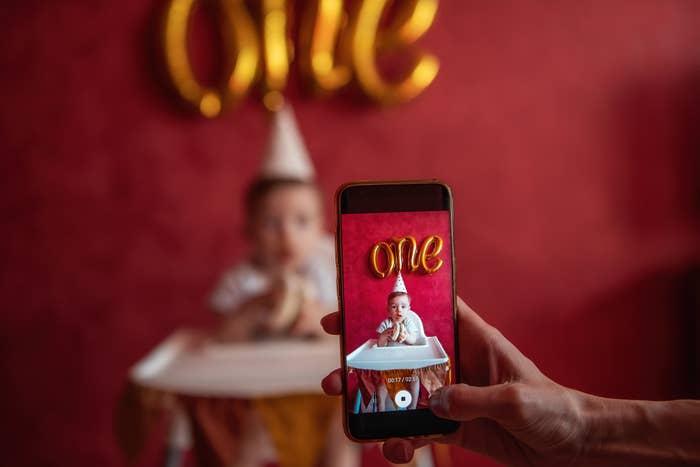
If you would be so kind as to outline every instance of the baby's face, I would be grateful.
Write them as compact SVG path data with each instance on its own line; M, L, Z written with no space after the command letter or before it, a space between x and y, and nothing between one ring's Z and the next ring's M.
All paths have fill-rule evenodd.
M254 216L251 232L257 257L266 267L273 267L296 268L305 262L311 253L316 242L321 238L323 230L323 220L320 196L314 187L302 185L277 187L258 202L258 209Z
M400 295L389 300L388 306L388 310L390 318L393 322L400 323L405 319L407 313L410 308L410 299L405 295Z

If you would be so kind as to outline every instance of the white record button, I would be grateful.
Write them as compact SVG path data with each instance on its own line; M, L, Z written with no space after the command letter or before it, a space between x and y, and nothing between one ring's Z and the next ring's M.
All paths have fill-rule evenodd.
M412 398L411 393L406 390L401 390L396 393L394 400L398 408L406 408L411 404Z

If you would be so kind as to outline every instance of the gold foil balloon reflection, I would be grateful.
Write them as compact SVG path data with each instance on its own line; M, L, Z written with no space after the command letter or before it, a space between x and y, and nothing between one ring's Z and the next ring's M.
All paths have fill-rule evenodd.
M378 242L372 247L370 254L370 268L378 277L383 278L390 274L394 270L395 264L395 258L391 246L386 242ZM383 251L385 256L385 269L381 269L380 266L379 255L380 251Z
M444 263L442 259L438 257L442 251L444 242L440 235L428 235L421 243L420 250L414 236L408 235L403 237L392 237L391 242L381 241L375 243L370 251L369 262L370 269L378 278L383 278L394 272L398 273L402 271L413 272L421 270L427 274L431 274L439 270ZM384 261L380 260L380 253L383 253ZM434 260L433 265L428 263Z
M263 35L264 65L266 94L270 92L280 92L286 87L290 61L286 30L287 26L286 0L263 0L263 22L262 27Z
M226 68L227 77L225 85L220 90L201 85L195 76L189 59L187 41L189 23L196 0L171 0L166 11L163 43L164 43L166 66L176 91L184 100L194 106L205 116L212 117L219 115L223 108L242 99L248 92L255 78L259 59L258 41L253 22L244 5L242 0L220 0L221 9L223 13L222 32L227 57L233 57L228 60Z
M437 235L432 235L424 239L419 253L420 263L424 271L429 274L437 271L443 265L443 260L436 257L441 253L443 246L443 239ZM428 261L435 259L434 265L430 266L428 265Z
M308 3L309 9L305 12L300 31L300 64L302 72L306 75L314 89L324 92L331 92L339 89L347 84L351 78L351 73L348 66L336 63L337 50L339 46L340 34L347 19L342 0L313 0Z
M396 251L396 255L398 263L398 270L401 271L404 265L404 251L406 255L407 265L407 270L414 272L419 268L420 264L418 257L418 248L416 239L412 236L409 235L402 238L393 237L392 241ZM408 248L405 252L405 247L408 243Z
M349 13L345 7L350 3L342 0L309 0L294 3L297 12L305 5L299 30L299 67L316 91L330 93L345 87L354 76L359 86L371 99L386 104L405 102L416 96L433 82L440 64L433 55L415 49L413 45L433 24L438 0L359 0L352 2L353 8ZM287 85L290 65L294 57L294 48L288 33L290 19L287 0L264 0L246 2L242 0L212 0L220 5L223 46L226 56L224 85L217 87L203 85L196 78L189 59L187 41L189 23L196 0L170 0L166 11L163 38L166 66L177 93L202 114L209 117L217 116L227 107L243 99L256 81L262 82L264 105L272 110L280 108L284 101L283 93ZM377 64L385 53L395 51L411 54L412 62L400 80L390 80L383 76ZM259 5L260 23L255 24L246 5ZM383 15L391 15L392 21L384 27L382 20Z
M383 51L407 46L424 34L433 22L437 6L437 0L412 0L398 3L394 23L383 32L379 31L380 21L389 3L388 0L372 0L361 2L354 20L351 33L351 56L358 83L367 94L378 101L387 104L403 102L411 99L420 93L434 80L439 68L439 63L436 57L425 52L413 51L414 57L412 66L404 78L393 83L387 81L382 77L377 65L378 56Z

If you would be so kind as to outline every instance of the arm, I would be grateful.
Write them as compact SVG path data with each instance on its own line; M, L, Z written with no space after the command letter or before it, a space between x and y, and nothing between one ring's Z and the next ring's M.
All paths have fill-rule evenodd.
M226 284L227 288L222 288L217 292L219 296L224 297L229 296L229 301L232 305L232 309L223 316L214 337L221 341L238 341L249 340L262 335L272 336L286 333L295 318L289 316L289 303L290 295L289 284L279 275L267 278L264 283L257 283L255 287L246 286L240 277L231 275Z
M413 321L407 318L404 322L404 332L401 333L397 341L404 344L413 345L417 342L418 337L419 333L419 329Z
M595 396L561 386L540 374L528 381L522 380L485 386L472 386L465 384L447 386L435 392L430 399L430 408L436 415L463 422L455 435L448 435L443 441L476 451L509 465L566 465L580 467L611 467L624 465L645 466L667 466L698 465L700 461L700 401L681 400L661 402L609 399ZM406 443L403 439L395 443Z
M580 465L610 466L623 464L640 466L647 465L700 465L700 401L695 400L655 401L641 401L608 399L580 393L580 397L584 400L585 414L589 428L587 438L584 443L584 452Z
M414 345L416 343L417 339L417 333L411 333L406 331L402 333L401 333L398 339L398 342L410 345Z
M461 377L467 383L446 386L432 393L429 407L436 415L461 422L456 432L431 441L451 444L480 453L507 465L548 466L607 466L700 465L700 401L682 400L658 402L610 399L595 396L564 387L548 378L526 357L496 329L486 323L462 301L458 299ZM426 444L425 440L390 439L384 443L384 455L393 462L407 462L412 458L414 448ZM328 394L341 393L341 375L334 371L321 383ZM329 315L322 322L328 332L338 333L337 316Z
M328 336L319 325L319 320L328 310L319 300L313 299L305 299L302 303L300 310L290 330L290 335L295 337L316 338L324 338Z
M391 339L391 335L394 333L389 320L383 320L379 325L376 330L378 334L376 346L381 347L386 347Z
M255 337L260 324L260 310L268 305L270 300L269 294L265 293L249 298L229 313L222 315L217 328L214 333L214 338L219 341L224 342L232 342L248 340Z
M247 340L255 337L256 331L260 324L261 318L260 310L269 306L274 300L269 277L248 263L244 261L231 268L221 278L210 298L210 306L219 316L219 322L212 334L215 339L221 341L236 341Z
M700 401L653 402L602 398L564 387L548 378L526 357L496 329L486 323L460 299L458 303L462 376L467 383L448 386L436 391L430 401L431 409L438 415L463 422L450 442L480 452L507 464L598 466L641 465L687 465L700 463ZM493 362L486 367L473 364L486 358Z

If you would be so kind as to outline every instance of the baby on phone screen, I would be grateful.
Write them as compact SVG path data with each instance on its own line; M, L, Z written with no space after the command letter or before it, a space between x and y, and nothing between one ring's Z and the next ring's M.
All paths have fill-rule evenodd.
M388 317L381 322L376 331L379 335L377 341L377 346L382 347L398 344L415 344L419 334L419 329L417 323L406 315L410 309L410 297L407 292L399 291L393 291L388 295L387 304Z
M415 345L421 333L419 325L413 317L416 313L411 313L409 296L402 278L399 274L392 292L388 295L387 302L388 317L382 321L377 329L378 336L377 341L377 346L382 347L405 344ZM411 395L411 401L407 409L416 409L420 390L420 379L418 373L414 370L409 380L408 389ZM387 410L387 401L388 391L386 383L383 379L377 386L377 410L381 412Z

